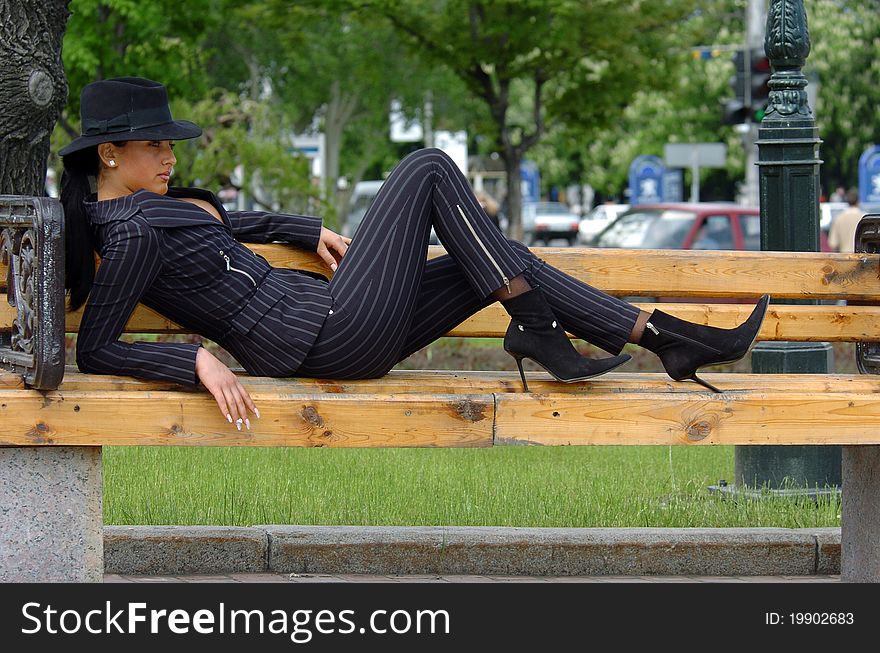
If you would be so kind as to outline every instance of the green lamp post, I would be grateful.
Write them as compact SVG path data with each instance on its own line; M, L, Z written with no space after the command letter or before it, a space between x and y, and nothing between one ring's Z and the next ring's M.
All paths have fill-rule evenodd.
M769 82L769 105L760 124L757 143L758 151L762 249L781 251L819 251L820 236L819 217L819 146L821 142L805 89L808 82L801 70L810 51L810 40L803 0L770 0L766 26L764 47L773 69ZM768 489L772 493L788 493L837 492L841 483L841 451L839 446L736 446L735 451L735 477L737 486ZM752 370L756 373L826 373L833 368L833 353L829 343L762 342L752 352Z

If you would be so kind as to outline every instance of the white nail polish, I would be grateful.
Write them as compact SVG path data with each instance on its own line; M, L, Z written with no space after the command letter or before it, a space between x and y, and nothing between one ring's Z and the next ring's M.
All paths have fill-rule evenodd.
M258 409L256 408L254 408L254 412L257 418L259 419L260 417L260 413Z
M241 423L240 421L236 421L236 426L237 430L241 431Z
M334 263L335 264L331 264L331 270L335 272L336 271L338 266Z
M227 417L228 422L231 423L233 422L233 420L230 414L227 413L226 417Z
M246 426L248 431L250 431L250 424L249 419L245 419L245 424Z

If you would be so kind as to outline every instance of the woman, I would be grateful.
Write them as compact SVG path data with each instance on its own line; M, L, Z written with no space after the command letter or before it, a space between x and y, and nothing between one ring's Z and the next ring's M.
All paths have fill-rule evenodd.
M389 176L361 224L356 243L322 227L320 218L262 212L226 212L213 194L203 190L168 188L174 164L173 141L200 136L201 129L192 123L172 119L163 85L141 78L117 78L86 85L81 96L82 135L60 151L63 158L62 200L66 217L66 280L72 311L85 303L77 346L77 364L82 371L204 384L229 422L250 428L248 410L260 417L256 406L233 373L207 350L196 344L119 341L124 325L138 303L147 305L179 324L219 343L252 375L351 378L375 378L497 299L512 317L503 346L516 359L525 390L522 358L531 358L562 382L580 381L602 374L630 360L628 354L593 360L582 357L567 338L566 330L617 355L628 341L656 352L674 380L692 379L720 393L695 375L700 366L737 360L746 354L758 331L769 299L765 295L745 324L730 331L692 324L655 310L651 315L570 277L535 257L520 243L507 240L489 220L454 163L439 150L424 149L407 156ZM318 253L335 273L331 281L304 271L275 268L240 243L284 241ZM450 255L426 261L427 238L433 226ZM95 272L94 251L100 254L101 264Z

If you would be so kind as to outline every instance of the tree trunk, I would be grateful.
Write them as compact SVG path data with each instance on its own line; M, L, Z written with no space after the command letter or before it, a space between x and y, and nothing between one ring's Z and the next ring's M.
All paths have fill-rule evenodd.
M523 241L523 229L521 217L522 203L522 196L520 166L520 157L518 151L510 151L505 148L503 155L507 179L507 202L508 234L511 238L519 241Z
M68 5L70 0L0 0L0 104L3 108L0 114L0 194L45 195L46 168L52 130L66 102L68 89L61 58L62 39L69 15Z

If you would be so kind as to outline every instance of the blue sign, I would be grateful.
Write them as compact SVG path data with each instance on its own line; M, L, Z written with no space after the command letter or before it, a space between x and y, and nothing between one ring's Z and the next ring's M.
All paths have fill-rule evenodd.
M659 202L663 201L663 188L665 168L661 159L653 155L642 155L635 158L631 164L629 170L630 204L634 205Z
M523 202L535 202L540 200L540 175L536 163L532 161L525 160L520 163L521 194Z
M862 207L873 205L880 205L880 146L874 145L864 151L859 160L859 197Z
M683 201L683 171L680 169L674 169L672 170L666 170L663 177L663 189L662 193L663 201L668 202L679 202Z

